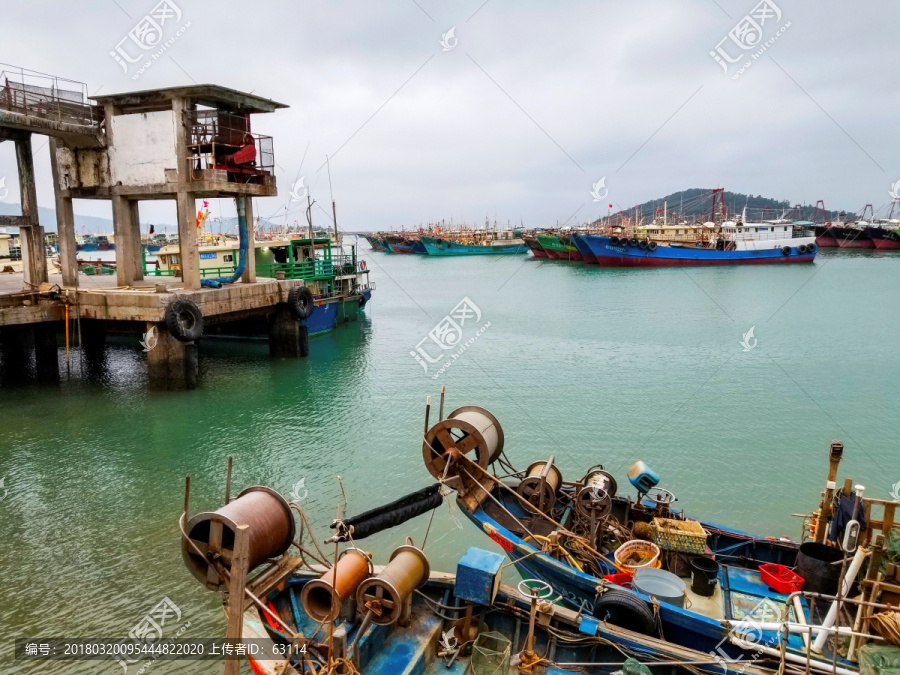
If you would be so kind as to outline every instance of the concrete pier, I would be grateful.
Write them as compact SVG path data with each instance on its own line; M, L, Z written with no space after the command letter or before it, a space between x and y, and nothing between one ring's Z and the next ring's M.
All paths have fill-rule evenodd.
M286 309L287 292L301 280L257 279L254 255L253 196L277 196L272 138L251 131L251 114L268 113L287 106L265 98L213 85L195 85L88 97L86 85L18 68L4 77L0 111L0 142L14 141L21 189L21 216L0 216L0 225L19 227L23 257L22 274L0 276L0 355L3 382L24 381L32 370L39 380L58 381L58 334L64 330L67 317L80 326L81 354L88 377L103 377L107 332L130 332L155 338L145 348L151 388L187 389L199 386L198 335L186 333L173 302L199 315L189 322L198 327L269 315L271 354L283 357L308 356L308 333ZM249 256L239 282L215 288L203 287L198 242L197 199L233 198L247 225ZM103 199L111 201L115 241L115 278L79 275L73 199ZM179 235L176 277L144 276L138 202L159 199L175 200ZM59 273L47 270L44 230L39 224L33 160L32 134L48 135L59 244Z

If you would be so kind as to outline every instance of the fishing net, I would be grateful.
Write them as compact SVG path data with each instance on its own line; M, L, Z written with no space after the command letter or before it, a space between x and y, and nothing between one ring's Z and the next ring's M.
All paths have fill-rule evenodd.
M900 675L900 647L892 647L870 644L860 647L857 652L860 675Z
M511 642L506 637L499 633L493 632L486 632L478 635L474 642L470 664L472 673L476 675L501 675L508 672L510 664Z
M900 528L893 528L887 535L885 539L880 571L886 575L888 565L900 563Z
M623 662L622 673L624 675L652 675L650 668L633 658L628 658Z

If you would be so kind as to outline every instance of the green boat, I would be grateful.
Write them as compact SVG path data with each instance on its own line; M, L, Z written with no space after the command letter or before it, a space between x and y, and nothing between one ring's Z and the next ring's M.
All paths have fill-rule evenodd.
M464 240L452 240L434 237L421 236L420 241L424 246L427 254L431 256L485 255L508 254L527 254L529 248L516 230L496 233L488 233L476 232Z
M547 253L549 258L557 260L583 260L583 257L571 240L568 234L537 234L537 240Z

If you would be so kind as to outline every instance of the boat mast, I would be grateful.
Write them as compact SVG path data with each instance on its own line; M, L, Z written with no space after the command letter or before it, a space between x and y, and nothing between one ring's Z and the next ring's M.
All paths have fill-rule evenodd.
M340 246L340 238L336 216L336 206L333 194L333 189L330 171L330 165L328 156L326 154L326 162L329 180L329 186L332 204L333 218L335 242Z

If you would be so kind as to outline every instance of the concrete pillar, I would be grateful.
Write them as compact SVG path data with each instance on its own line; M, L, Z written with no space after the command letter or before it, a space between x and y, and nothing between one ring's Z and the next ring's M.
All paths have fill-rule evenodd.
M199 372L198 346L196 342L186 343L175 339L163 324L146 323L147 331L155 326L157 334L156 346L147 351L149 384L152 389L163 390L176 390L193 389L198 386Z
M270 355L274 357L291 358L308 356L308 332L302 335L304 327L291 313L285 304L277 304L274 312L268 315L268 322ZM303 347L305 342L305 354ZM300 338L305 337L305 341Z
M129 199L119 196L113 196L112 200L115 241L117 285L122 286L132 286L135 281L144 279L140 267L140 258L135 259L135 250L139 250L140 241L135 242L135 234L137 230L134 220L136 210Z
M104 322L97 320L82 320L81 335L81 347L83 354L87 377L94 380L101 380L105 373L106 365L105 361L106 331Z
M69 188L60 177L57 156L59 141L54 137L49 138L51 167L54 190L60 262L62 269L62 282L65 287L78 287L77 247L73 207L73 200L62 193Z
M181 277L186 290L196 290L200 288L200 268L198 238L198 230L196 226L196 199L193 193L179 190L177 197L177 213L179 237L179 252L181 271Z
M196 195L189 191L192 181L190 161L187 153L191 130L191 116L194 105L190 99L175 97L171 103L175 120L175 144L178 180L177 211L179 237L181 276L185 289L195 290L200 288L200 266L198 244L198 233L196 225Z
M251 196L244 197L245 211L245 215L247 222L249 238L248 245L248 260L242 278L242 282L247 283L252 283L256 282L255 252L255 230L254 215Z
M131 221L133 229L133 247L130 252L133 257L136 270L135 277L135 282L142 282L144 277L143 256L143 245L141 239L139 205L139 201L135 200L131 200L130 204L131 208Z
M60 377L57 338L57 327L52 323L36 323L33 327L35 358L35 368L37 379L43 382L58 382Z
M39 225L38 210L31 140L31 134L15 139L15 144L19 177L22 215L26 224L20 230L24 279L27 286L32 289L49 280L46 263L46 251L43 228Z
M28 378L30 362L29 346L30 340L30 327L26 325L12 325L0 327L0 382L4 386L20 384Z

